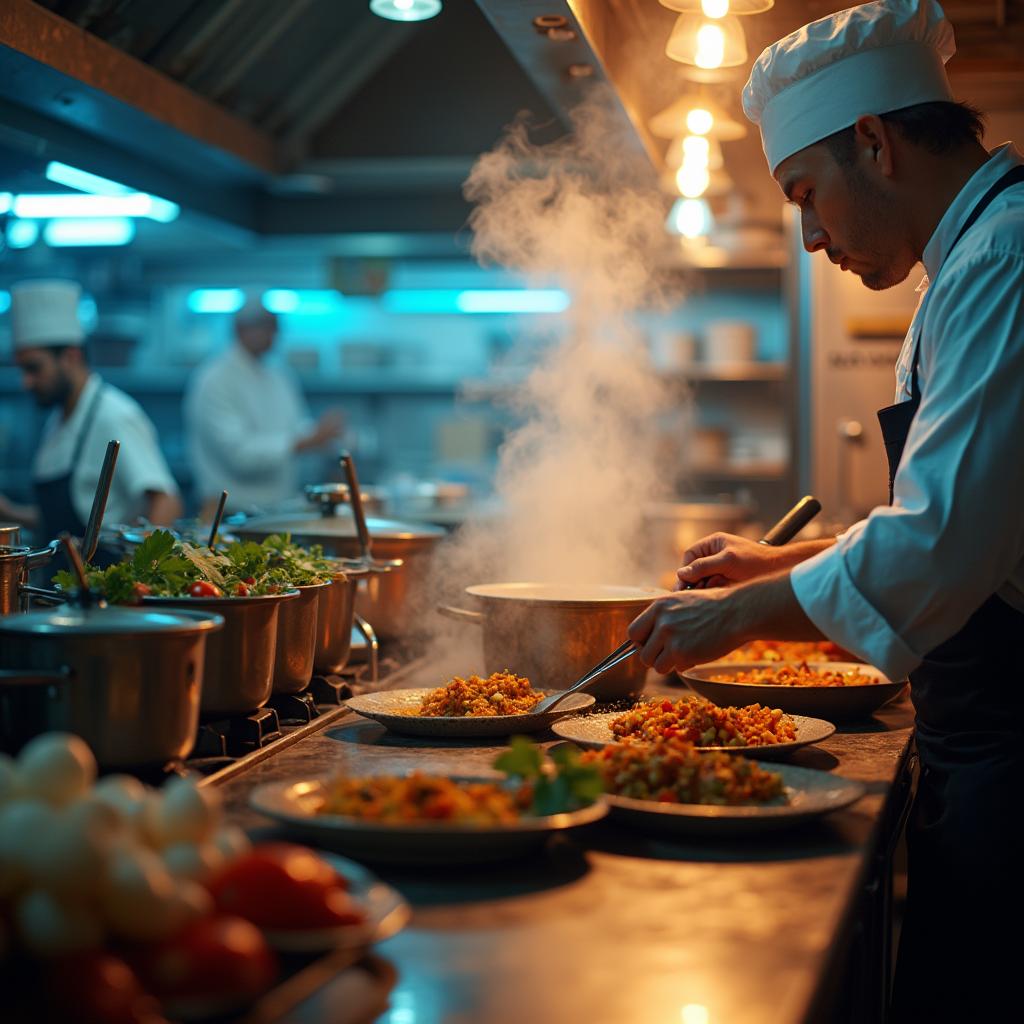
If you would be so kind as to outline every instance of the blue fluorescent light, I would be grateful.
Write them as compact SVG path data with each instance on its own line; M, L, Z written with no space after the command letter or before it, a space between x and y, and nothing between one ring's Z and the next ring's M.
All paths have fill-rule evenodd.
M15 219L8 222L6 230L6 241L8 246L13 249L21 249L28 248L35 244L39 236L39 225L37 221Z
M560 289L509 289L493 290L466 290L459 293L456 300L459 311L465 313L556 313L563 312L570 306L570 296Z
M133 191L126 186L114 181L57 161L50 161L46 167L45 175L48 180L76 189L82 192L103 195L120 195L127 194Z
M13 196L13 211L19 217L33 219L70 218L143 217L166 223L176 219L181 209L175 204L145 193L132 192L121 195L98 195L82 193L44 194L25 194Z
M427 20L437 15L442 9L442 0L370 0L370 9L372 13L388 20L407 22Z
M11 303L11 299L9 291L4 290L0 290L0 316L10 308Z
M405 289L389 291L383 297L384 308L393 313L463 313L467 314L538 313L559 313L568 308L571 300L567 293L559 289L487 289L465 290L443 289Z
M55 219L48 222L43 229L43 238L47 244L54 247L71 246L115 246L129 244L135 236L135 226L133 221L127 218L108 217L97 219L78 218L64 219Z
M340 312L344 303L343 297L339 292L327 289L314 290L271 289L263 293L262 304L267 310L276 314L319 315L328 315Z
M191 292L187 299L187 306L190 311L196 313L235 313L244 305L245 295L242 289L231 288L229 289L198 289Z

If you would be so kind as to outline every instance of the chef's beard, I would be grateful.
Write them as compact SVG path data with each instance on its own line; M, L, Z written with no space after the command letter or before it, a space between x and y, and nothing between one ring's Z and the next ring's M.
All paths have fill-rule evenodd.
M72 392L72 383L70 377L66 374L58 372L51 386L42 390L33 391L34 398L37 405L42 408L50 408L65 405Z
M871 269L854 271L869 290L883 290L896 286L907 278L916 260L894 248L893 244L898 238L898 227L904 220L898 205L854 165L844 167L850 191L851 208L856 212L851 221L842 249L844 255L857 264L866 265Z

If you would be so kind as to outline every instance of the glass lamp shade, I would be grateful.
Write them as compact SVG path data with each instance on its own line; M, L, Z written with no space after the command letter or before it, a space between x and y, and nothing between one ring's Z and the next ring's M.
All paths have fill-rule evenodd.
M709 138L721 141L733 141L746 137L748 129L744 124L733 118L724 107L708 99L684 95L649 120L648 125L652 133L660 138L673 139L687 133L705 135ZM710 121L705 130L700 130Z
M665 193L678 197L682 195L686 198L715 197L727 194L734 189L734 181L725 170L707 171L703 174L693 171L684 176L684 182L680 182L680 170L667 170L660 176L660 186ZM681 191L681 184L688 186L687 193L697 193L689 196ZM702 191L698 191L699 184L704 186Z
M721 169L724 165L723 156L720 144L716 140L698 136L689 135L672 140L665 154L665 165L671 169L678 169L685 161L696 162L702 162L712 171ZM698 144L702 142L706 144L706 148ZM694 140L691 144L688 140Z
M718 19L710 19L694 14L681 14L678 18L666 46L666 53L671 59L705 70L714 70L739 66L747 60L747 50L744 32L739 19L731 15Z
M722 17L716 12L727 7L725 13L739 15L746 15L762 13L772 8L776 0L719 0L659 0L662 6L670 10L680 13L705 14L710 17Z
M437 15L442 10L442 0L370 0L370 11L378 16L388 20L409 22L427 20Z

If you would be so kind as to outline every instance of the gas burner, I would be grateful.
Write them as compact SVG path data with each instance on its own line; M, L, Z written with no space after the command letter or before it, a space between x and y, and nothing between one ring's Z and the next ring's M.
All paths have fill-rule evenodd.
M273 708L265 707L248 714L220 720L206 722L201 725L193 753L194 757L202 759L232 757L243 755L260 748L281 737L280 725L277 713Z
M351 678L347 679L339 675L331 675L327 676L313 676L308 693L316 705L335 706L343 704L347 699L354 695L354 691Z
M320 714L311 693L305 692L297 694L275 694L270 701L270 705L277 713L282 724L305 724Z

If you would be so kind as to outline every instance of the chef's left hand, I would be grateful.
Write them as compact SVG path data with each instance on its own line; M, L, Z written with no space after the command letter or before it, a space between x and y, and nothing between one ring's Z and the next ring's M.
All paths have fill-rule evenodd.
M713 660L731 650L743 641L733 610L735 591L728 589L687 590L658 599L633 621L628 630L629 638L638 646L640 661L664 674Z

